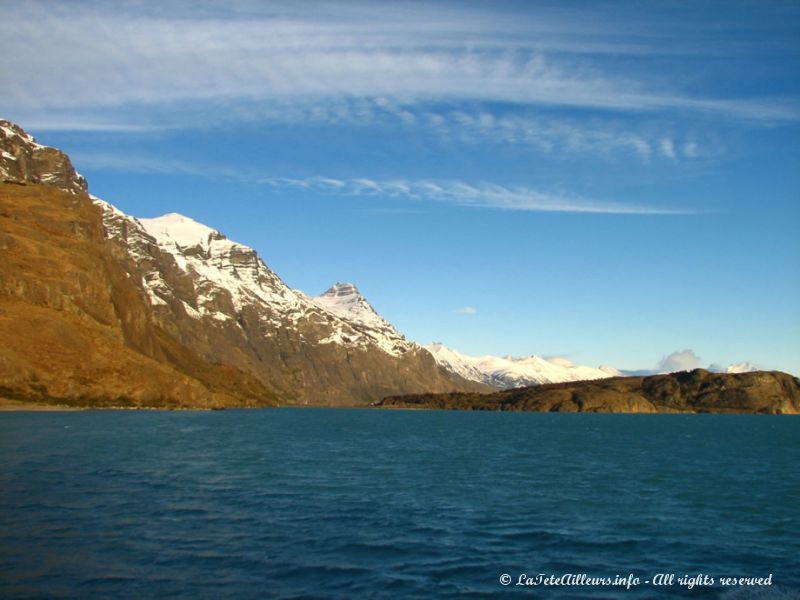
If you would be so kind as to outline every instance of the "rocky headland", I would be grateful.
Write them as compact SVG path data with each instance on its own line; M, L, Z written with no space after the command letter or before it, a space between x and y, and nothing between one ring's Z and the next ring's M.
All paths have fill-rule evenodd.
M800 414L800 379L781 372L754 372L737 374L715 373L702 369L692 371L641 377L618 377L599 380L552 384L513 389L487 394L462 393L406 395L387 397L376 406L394 408L556 412L657 413L745 413Z

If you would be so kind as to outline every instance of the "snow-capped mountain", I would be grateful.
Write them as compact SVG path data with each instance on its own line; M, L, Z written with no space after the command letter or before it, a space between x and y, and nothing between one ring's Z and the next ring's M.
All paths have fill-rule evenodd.
M607 378L617 375L617 370L606 367L596 368L572 364L569 360L562 358L546 359L538 356L514 357L481 356L475 357L462 354L440 343L434 343L424 346L434 357L438 364L450 371L466 379L505 389L543 384Z
M172 213L159 217L138 219L123 213L98 197L92 200L102 209L106 237L118 248L124 260L129 261L158 323L209 361L233 365L256 374L274 388L277 396L303 403L356 403L373 401L385 395L434 388L447 391L475 385L439 367L422 347L408 340L376 312L353 284L337 284L316 298L289 287L266 264L253 249L229 239L220 232L183 215Z
M142 290L159 322L208 360L234 365L259 375L278 388L277 395L289 396L295 401L318 403L376 400L382 395L432 387L445 390L473 385L437 367L423 348L409 341L375 311L353 284L337 284L316 298L289 287L264 262L253 249L228 239L221 232L175 212L156 218L134 219L99 198L92 199L103 211L103 220L108 239L122 249L140 274Z
M339 317L361 333L370 341L389 354L395 356L400 356L413 349L420 348L417 344L409 342L388 322L380 316L361 294L353 283L337 283L324 293L311 299L315 305ZM338 330L328 342L342 341Z
M279 329L306 319L325 323L331 329L326 334L306 341L320 345L331 344L361 349L374 348L398 357L410 351L419 350L419 346L408 341L375 311L353 284L337 284L321 295L312 298L300 291L291 289L261 260L253 249L228 239L218 231L180 214L172 213L156 218L137 219L126 215L105 201L94 198L95 203L104 210L104 222L110 239L125 240L130 254L144 270L143 286L153 306L167 306L177 301L188 316L200 320L208 318L241 327L237 315L244 310L257 310L264 336L274 335L272 328ZM154 246L170 256L179 270L190 277L195 292L191 298L177 298L174 287L166 281L163 266L151 260Z
M110 357L138 353L136 360L161 373L159 381L179 381L164 374L175 368L192 388L192 403L211 385L228 399L246 389L246 403L276 402L310 404L365 404L389 395L426 391L485 390L483 386L463 379L439 367L427 351L409 341L377 313L352 284L337 284L316 298L289 287L251 248L233 241L215 229L184 215L171 213L155 218L136 218L87 193L86 181L75 172L66 154L40 145L17 125L0 120L0 175L24 195L42 197L35 206L51 212L31 224L26 233L49 221L65 224L89 242L76 248L76 265L101 260L105 266L79 276L80 268L69 270L64 286L92 277L95 294L91 299L82 299L83 288L71 289L65 297L51 282L21 280L8 289L15 293L30 293L33 302L52 301L56 307L75 302L74 312L81 313L96 300L103 307L93 308L88 320L102 313L103 327L119 327L108 347L121 342L125 348L106 352ZM143 391L146 385L120 378L126 367L113 367L114 394L155 399L161 403L175 397L175 391ZM47 381L65 380L65 393L81 394L91 377L73 381L63 373L52 372ZM57 255L58 239L49 244L47 228L35 238ZM14 272L25 279L25 267L20 266ZM78 256L84 251L93 253L91 259ZM106 374L103 362L93 367ZM102 300L110 293L114 301Z

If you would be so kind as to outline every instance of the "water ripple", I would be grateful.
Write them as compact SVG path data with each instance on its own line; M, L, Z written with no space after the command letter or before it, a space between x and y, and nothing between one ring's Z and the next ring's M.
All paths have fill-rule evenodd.
M500 573L652 574L662 572L760 576L774 573L773 596L754 590L692 589L691 598L797 598L800 580L796 559L800 554L800 439L794 418L710 415L686 416L564 415L352 410L266 410L256 411L145 413L124 412L9 414L0 415L0 597L17 598L187 598L482 598L529 591L505 588L498 583ZM652 589L619 590L548 588L546 598L653 598Z

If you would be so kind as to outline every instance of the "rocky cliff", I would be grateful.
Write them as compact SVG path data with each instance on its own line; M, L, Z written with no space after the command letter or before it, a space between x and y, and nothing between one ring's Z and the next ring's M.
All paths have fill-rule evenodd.
M340 284L315 299L289 287L249 248L227 239L223 234L182 215L168 214L160 218L139 220L86 193L86 184L62 152L40 145L16 125L0 120L0 173L4 181L0 190L0 321L0 395L31 400L57 399L67 403L212 406L286 403L346 405L366 404L389 394L429 391L486 390L440 369L427 351L406 340L370 306L354 286Z
M19 400L89 406L183 406L208 407L276 404L276 395L254 377L232 366L209 363L157 325L135 282L109 251L100 211L85 194L74 194L41 184L20 185L7 183L0 185L0 396Z
M703 369L693 371L643 377L619 377L601 380L542 385L481 395L465 393L412 395L386 398L378 404L385 407L554 412L656 413L661 412L745 413L800 414L800 379L782 372L752 372L736 374L713 373Z
M42 183L75 194L86 194L87 184L84 178L75 171L68 156L55 148L40 145L28 134L17 125L5 120L0 120L0 180L5 182L24 183Z

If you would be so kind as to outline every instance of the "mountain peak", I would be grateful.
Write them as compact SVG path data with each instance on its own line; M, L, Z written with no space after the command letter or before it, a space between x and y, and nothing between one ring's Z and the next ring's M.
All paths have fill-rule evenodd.
M371 327L383 328L389 326L365 298L354 284L337 282L322 294L313 298L314 304L342 318Z
M171 212L158 217L153 218L153 220L157 220L165 222L188 222L198 223L190 217L175 212Z
M357 287L351 283L337 282L322 294L313 298L315 304L341 317L372 321L376 318L381 319L377 313L361 294Z
M57 149L41 145L19 126L9 121L0 119L0 180L23 184L31 183L48 185L75 194L86 194L88 189L85 179L75 171L68 156Z
M8 120L0 119L0 131L7 139L15 136L19 137L22 142L36 149L46 148L35 141L34 137L29 134L18 125Z
M396 355L403 354L415 347L414 343L409 343L390 323L383 319L358 290L354 284L337 282L322 294L310 299L316 306L346 321L373 340L381 348L388 353Z
M138 220L149 234L163 242L171 242L181 247L188 248L199 246L206 249L212 240L225 240L225 236L218 231L203 224L189 217L176 213L169 213L159 217L151 218L142 218Z
M322 294L321 296L328 296L343 297L356 296L363 297L355 284L347 282L337 282Z

